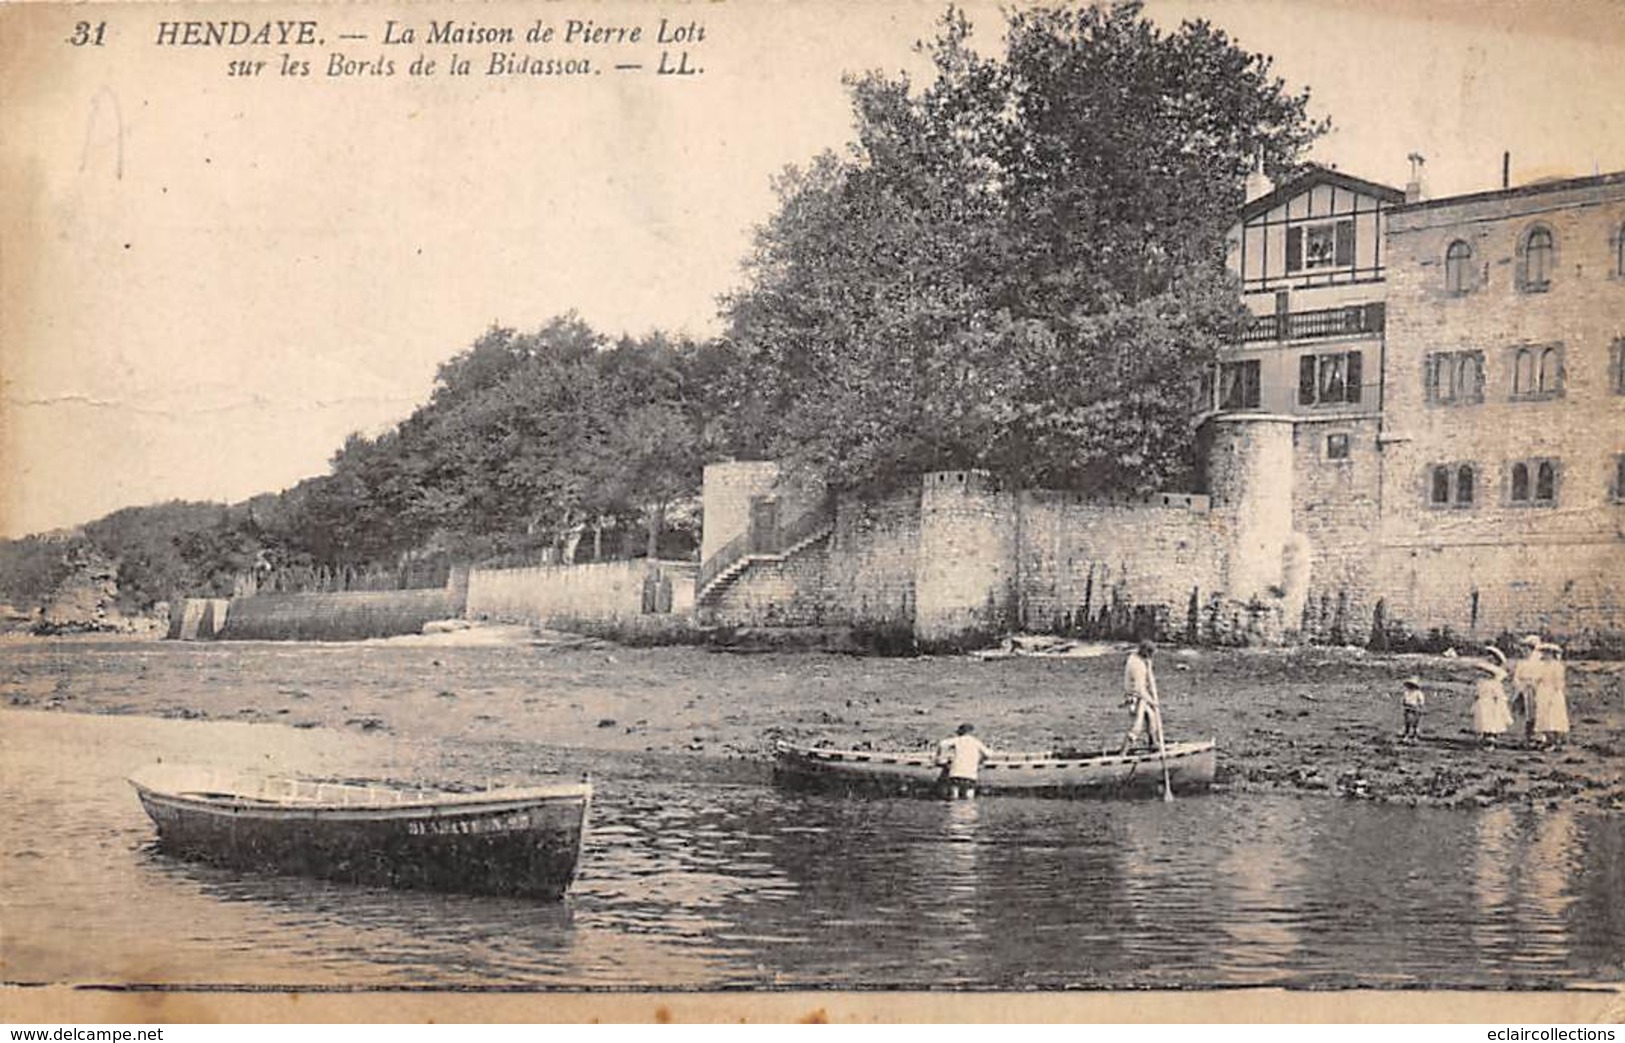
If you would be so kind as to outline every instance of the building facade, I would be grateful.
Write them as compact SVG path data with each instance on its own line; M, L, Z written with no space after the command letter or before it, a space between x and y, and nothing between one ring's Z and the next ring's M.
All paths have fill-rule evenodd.
M1232 234L1232 262L1252 322L1197 391L1206 470L1198 490L1131 502L1091 502L1063 492L1004 489L987 474L934 473L882 503L833 500L785 481L772 464L722 463L706 470L704 555L694 602L702 617L733 624L886 626L910 630L920 641L945 645L1014 628L1122 635L1126 631L1217 641L1482 642L1536 630L1580 649L1625 647L1625 172L1435 200L1321 167L1313 167L1247 204Z
M1407 198L1401 190L1312 165L1300 175L1247 203L1232 236L1230 257L1252 320L1241 341L1224 353L1207 407L1209 439L1215 448L1236 440L1241 429L1278 429L1287 460L1276 465L1246 468L1247 480L1270 484L1253 495L1281 515L1275 558L1279 576L1242 585L1283 591L1289 627L1326 642L1350 640L1370 623L1374 603L1368 544L1379 518L1384 349L1388 295L1390 213ZM1253 560L1268 564L1267 548L1253 547Z
M1378 536L1383 589L1401 616L1473 636L1537 629L1583 641L1625 629L1625 258L1625 172L1412 203L1391 213L1387 360L1384 373L1382 513Z
M1292 550L1309 562L1302 628L1313 639L1351 639L1375 626L1478 640L1510 631L1540 630L1588 645L1616 640L1625 629L1625 367L1625 173L1553 182L1434 200L1314 167L1248 205L1234 234L1233 260L1253 322L1243 340L1226 351L1213 386L1207 422L1217 436L1240 425L1290 424L1293 465L1276 473L1277 497L1291 501Z

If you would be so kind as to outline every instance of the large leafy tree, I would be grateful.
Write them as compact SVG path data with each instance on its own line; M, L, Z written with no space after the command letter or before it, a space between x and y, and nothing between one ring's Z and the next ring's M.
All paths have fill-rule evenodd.
M972 49L967 19L951 10L927 50L936 76L924 88L876 73L850 80L857 136L843 155L828 153L778 182L779 209L757 234L744 288L725 302L731 340L740 353L736 443L812 464L837 485L885 484L923 468L984 466L1022 481L1095 490L1140 491L1180 479L1192 458L1191 386L1240 319L1236 291L1225 270L1225 239L1253 164L1280 175L1326 127L1307 117L1307 93L1289 94L1264 57L1247 53L1207 22L1190 22L1169 33L1145 18L1138 4L1031 9L1008 15L1003 55L987 58Z
M645 527L648 547L656 545L666 511L673 502L698 491L706 419L713 397L699 381L716 368L711 348L654 334L612 343L572 313L551 320L532 333L494 327L440 368L431 400L391 431L373 438L353 435L333 460L332 472L301 493L301 509L313 559L351 564L389 562L392 557L435 551L464 560L551 547L569 548L583 531L614 527Z

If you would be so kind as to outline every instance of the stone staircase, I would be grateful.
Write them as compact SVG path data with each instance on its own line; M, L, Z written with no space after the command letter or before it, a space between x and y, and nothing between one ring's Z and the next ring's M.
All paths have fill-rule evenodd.
M752 533L741 534L701 565L696 591L696 605L714 604L731 585L757 563L776 563L788 560L830 537L834 528L832 513L827 505L821 505L779 529L775 543L780 549L772 552L753 548Z

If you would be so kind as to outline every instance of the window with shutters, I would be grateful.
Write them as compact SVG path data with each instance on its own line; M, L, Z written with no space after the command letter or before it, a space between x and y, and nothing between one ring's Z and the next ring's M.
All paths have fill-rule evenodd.
M1484 353L1480 351L1431 352L1424 359L1424 386L1426 402L1431 405L1466 405L1483 403L1484 386Z
M1290 272L1353 267L1355 259L1355 227L1353 219L1291 226L1287 229L1286 270Z
M1359 403L1361 399L1361 384L1363 379L1362 352L1304 355L1300 357L1298 404L1305 406L1320 406Z
M1612 393L1616 395L1625 395L1625 336L1613 340L1610 351L1609 383Z
M1547 458L1513 461L1509 467L1507 481L1507 502L1513 506L1553 506L1557 501L1561 477L1561 468L1558 460Z
M1260 407L1261 401L1260 373L1261 363L1255 359L1221 364L1219 379L1219 409L1227 410L1255 409Z

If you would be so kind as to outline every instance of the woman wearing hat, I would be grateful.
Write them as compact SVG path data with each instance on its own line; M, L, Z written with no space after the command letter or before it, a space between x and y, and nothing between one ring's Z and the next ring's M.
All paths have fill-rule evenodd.
M1507 676L1507 659L1498 647L1487 646L1487 658L1475 661L1474 665L1488 674L1476 681L1475 698L1472 712L1473 728L1484 745L1493 747L1496 741L1514 723L1509 707L1504 683Z
M1534 697L1537 680L1542 672L1541 651L1542 642L1538 635L1530 634L1521 639L1519 643L1523 655L1511 666L1512 712L1524 720L1525 741L1532 743L1535 729Z
M1532 731L1539 734L1543 744L1560 744L1566 741L1570 727L1566 695L1566 668L1561 658L1562 650L1560 646L1542 641L1538 647L1540 662L1533 689L1533 706L1530 723Z

